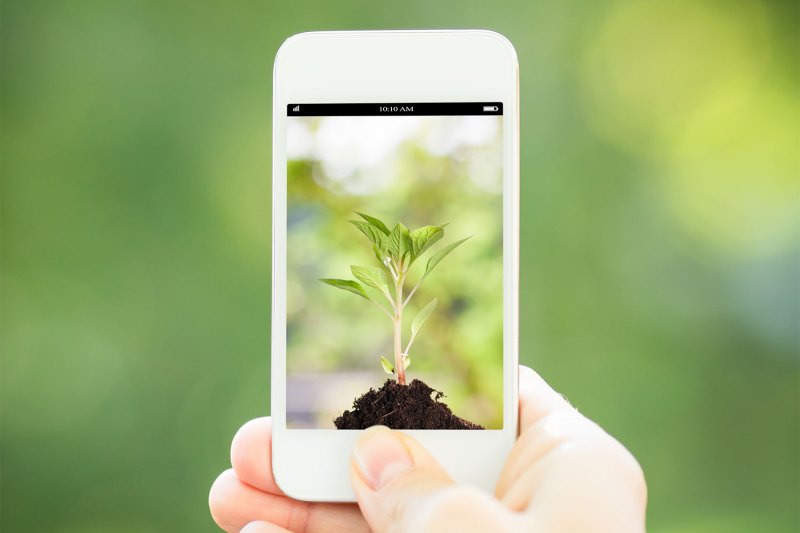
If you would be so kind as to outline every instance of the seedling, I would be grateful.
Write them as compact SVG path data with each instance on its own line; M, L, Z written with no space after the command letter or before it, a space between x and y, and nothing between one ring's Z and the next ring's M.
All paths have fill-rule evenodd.
M379 267L351 265L351 272L358 281L326 278L319 280L332 286L355 294L371 302L389 317L393 324L394 364L381 355L381 364L386 373L396 375L399 384L406 385L406 370L411 363L409 352L421 328L437 307L436 297L422 308L411 323L411 332L407 345L402 349L402 324L403 312L422 283L446 256L470 237L465 238L441 248L428 259L424 271L408 294L403 290L407 275L412 265L428 251L431 246L443 238L446 224L439 226L427 225L411 231L399 221L391 231L380 219L361 213L357 213L363 220L349 221L369 239ZM375 289L388 301L389 307L368 293L364 286Z

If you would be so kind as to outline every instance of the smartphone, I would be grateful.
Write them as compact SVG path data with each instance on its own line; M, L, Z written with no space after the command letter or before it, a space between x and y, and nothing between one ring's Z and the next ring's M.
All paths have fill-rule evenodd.
M487 30L451 31L374 31L301 33L290 38L279 48L274 64L272 330L271 405L273 420L272 465L276 482L288 496L304 501L354 501L349 479L350 453L360 431L377 423L408 433L422 443L457 481L492 490L517 434L518 308L518 196L519 184L518 65L514 48L505 37Z

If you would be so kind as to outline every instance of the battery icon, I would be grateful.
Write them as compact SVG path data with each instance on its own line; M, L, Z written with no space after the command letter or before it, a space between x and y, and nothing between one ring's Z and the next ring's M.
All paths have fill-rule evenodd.
M499 107L497 106L483 106L483 111L486 112L495 112L499 110Z

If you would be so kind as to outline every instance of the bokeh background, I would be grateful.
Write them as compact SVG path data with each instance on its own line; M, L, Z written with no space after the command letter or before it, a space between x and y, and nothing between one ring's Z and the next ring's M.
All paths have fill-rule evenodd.
M441 239L409 268L404 293L406 298L424 272L428 259L438 250L462 238L470 238L441 261L418 288L403 313L402 348L406 348L415 315L435 297L439 303L411 346L407 381L419 379L447 396L442 399L456 415L492 430L503 427L503 160L503 116L362 116L289 117L287 121L287 265L286 418L289 428L334 428L333 420L371 388L378 389L388 378L380 364L381 355L394 362L392 320L361 297L321 283L320 278L354 279L349 265L378 266L370 241L347 220L358 219L357 211L377 217L391 228L399 221L412 230L423 226L448 224ZM365 288L384 309L388 302L378 291Z
M513 41L519 54L521 91L521 358L630 448L643 465L649 483L649 527L652 532L798 531L798 488L800 267L798 174L799 3L749 0L518 1L294 2L39 2L6 0L0 18L2 152L1 157L2 451L2 531L104 532L215 531L206 508L207 490L217 473L228 466L229 439L245 420L268 413L271 71L274 53L287 35L311 29L483 27L501 31Z

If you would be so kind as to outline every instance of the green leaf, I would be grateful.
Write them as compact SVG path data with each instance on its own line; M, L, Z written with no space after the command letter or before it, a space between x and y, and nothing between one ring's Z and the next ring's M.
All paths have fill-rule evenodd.
M388 251L384 250L377 246L378 245L373 244L373 251L376 259L380 264L383 271L391 278L391 274L385 261L387 260L388 255Z
M383 356L381 356L381 364L383 368L384 371L388 374L394 374L394 368L391 362Z
M423 276L427 276L440 261L457 247L463 243L471 237L471 236L455 242L441 249L434 254L429 260L426 266L426 270Z
M436 226L428 225L414 230L410 232L410 237L412 244L412 257L415 259L424 253L428 248L434 244L444 236L444 232L442 226Z
M351 265L351 271L354 277L363 283L369 286L382 291L386 288L390 286L386 277L386 272L380 268Z
M411 327L411 332L412 338L415 337L422 326L427 320L435 309L438 303L437 299L435 297L431 302L424 307L417 315L412 322Z
M411 360L410 356L406 355L405 354L403 361L404 369L406 369L410 366L411 362Z
M393 229L387 238L388 240L387 247L398 263L411 251L412 247L409 231L402 223L398 223Z
M322 282L337 288L351 292L368 300L372 300L371 299L362 286L356 282L351 280L333 279L325 278L319 280Z
M390 292L395 288L393 279L391 273L387 267L382 268L383 279L385 284Z
M364 214L365 213L355 212L362 218L371 225L375 227L381 231L385 235L389 235L390 231L386 225L380 220L374 217Z
M386 247L386 238L382 231L374 226L366 222L354 220L351 220L350 223L360 230L372 243L382 249Z

